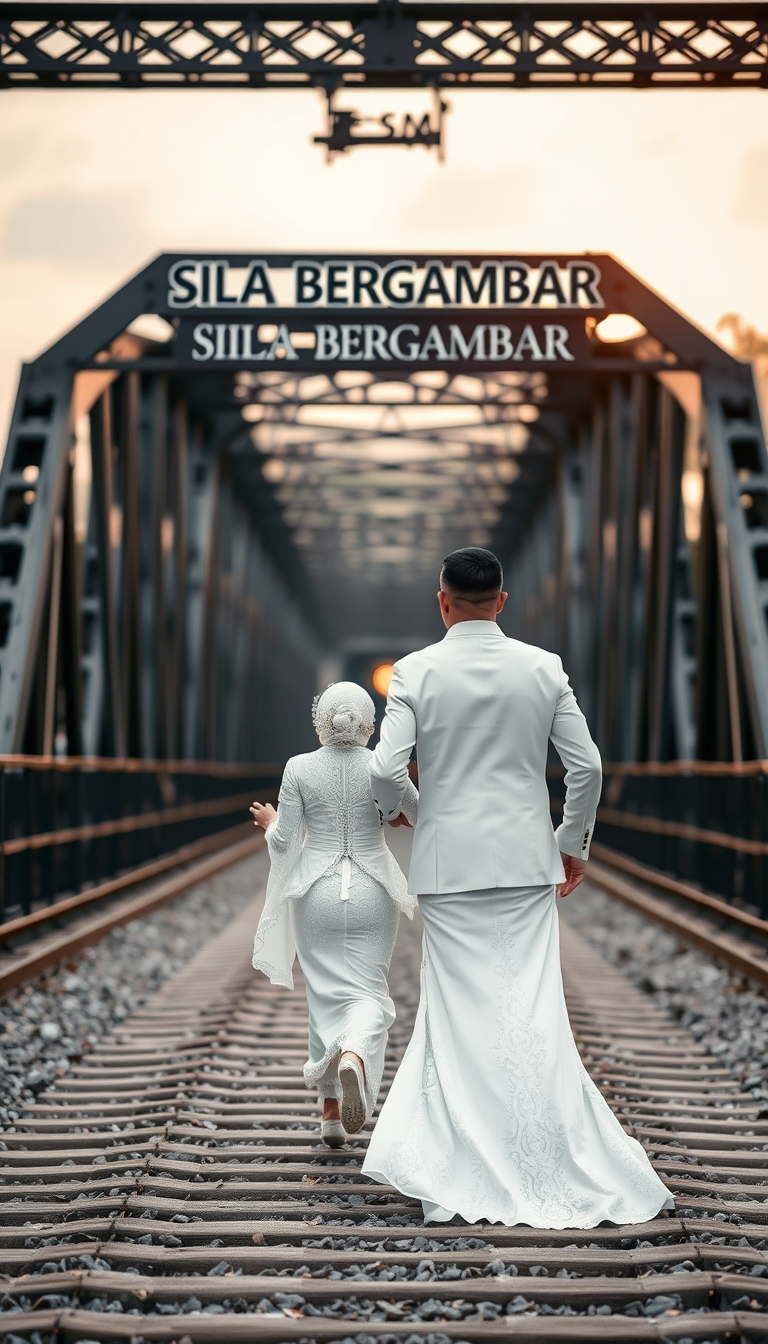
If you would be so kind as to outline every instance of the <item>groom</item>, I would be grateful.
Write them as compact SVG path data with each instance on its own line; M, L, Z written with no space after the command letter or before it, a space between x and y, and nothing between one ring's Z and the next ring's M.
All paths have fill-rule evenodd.
M409 890L416 895L554 883L561 898L571 893L583 879L601 786L601 761L558 657L504 636L496 621L506 602L501 563L488 549L472 547L453 552L443 563L438 599L447 634L443 641L404 658L394 666L385 716L370 775L379 812L393 825L408 824L399 815L412 749L417 746L419 781L419 815L410 867ZM549 739L567 767L563 822L553 835L545 773Z
M441 642L402 658L394 667L385 716L371 771L373 793L382 818L397 826L413 747L417 746L419 803L408 889L419 897L425 935L421 1001L413 1038L371 1138L363 1172L423 1201L425 1222L480 1219L538 1226L584 1226L583 1217L603 1218L609 1179L592 1184L583 1160L591 1137L608 1124L584 1091L562 992L555 892L565 897L582 882L601 786L601 761L558 656L506 637L495 621L506 601L501 564L490 551L473 546L450 554L442 565L438 598L447 634ZM550 740L567 768L563 823L553 832L545 773Z

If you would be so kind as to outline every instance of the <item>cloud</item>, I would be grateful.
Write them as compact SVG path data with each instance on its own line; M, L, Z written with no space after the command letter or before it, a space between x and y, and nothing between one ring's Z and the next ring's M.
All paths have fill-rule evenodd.
M0 133L0 176L9 177L28 166L38 146L38 138L32 128L28 128L19 132L13 131Z
M677 136L667 131L663 131L643 141L640 146L641 152L655 159L671 158L679 156L682 148Z
M758 228L768 228L768 145L753 148L745 153L740 160L732 209L732 215L736 222Z
M22 198L13 206L8 217L2 241L2 251L7 257L50 262L81 267L122 265L152 248L143 206L136 197L125 193L78 193L59 190Z
M441 170L422 189L407 207L402 222L412 228L434 231L467 228L475 232L519 222L527 216L533 187L532 173L527 166L522 165L497 171Z

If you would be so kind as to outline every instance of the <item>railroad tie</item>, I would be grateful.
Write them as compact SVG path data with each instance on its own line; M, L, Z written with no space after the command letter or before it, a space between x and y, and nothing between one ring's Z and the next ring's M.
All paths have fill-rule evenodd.
M228 1341L386 1338L566 1340L762 1339L768 1335L768 1119L713 1056L563 922L564 977L571 1018L584 1062L624 1126L645 1144L657 1170L676 1195L677 1212L636 1227L543 1231L521 1226L424 1227L419 1203L360 1176L369 1127L340 1151L320 1144L317 1098L304 1087L300 1068L306 1056L306 1008L300 981L294 994L273 986L249 968L250 946L258 911L254 904L50 1090L39 1095L2 1139L3 1223L0 1235L6 1329L15 1336L60 1342L137 1340L224 1344ZM392 992L398 1006L383 1087L386 1092L411 1030L418 992L419 928L403 920L392 969Z

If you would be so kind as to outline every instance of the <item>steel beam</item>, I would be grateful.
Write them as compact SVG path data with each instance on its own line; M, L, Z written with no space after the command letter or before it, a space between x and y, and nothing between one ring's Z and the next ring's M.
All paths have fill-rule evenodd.
M140 374L130 371L123 381L119 446L121 466L122 558L121 573L122 587L120 605L120 655L122 674L122 717L128 755L140 756L143 744L141 678L140 562L139 463Z
M735 382L714 378L703 380L706 453L716 525L725 527L726 547L724 575L730 573L730 589L723 606L732 608L739 655L739 675L743 678L754 736L753 750L761 757L768 755L768 453L752 377Z
M636 749L638 737L639 674L641 666L642 636L642 553L640 545L640 512L643 471L648 451L648 405L650 394L649 379L642 374L634 374L631 380L628 409L629 422L626 448L627 458L624 469L624 488L621 513L621 534L619 540L619 559L621 579L618 613L617 648L618 681L621 689L621 716L618 728L619 760L633 760Z
M64 542L64 530L63 517L59 513L54 521L48 623L48 635L46 657L44 710L42 745L42 755L53 755L57 700L61 598Z
M24 366L3 467L3 500L0 515L0 647L5 646L0 684L0 752L21 751L30 699L34 690L34 670L44 616L48 608L54 526L62 508L68 477L71 435L70 406L73 377L71 367L41 372L33 366Z
M66 694L66 733L68 754L82 755L83 702L81 665L82 651L81 591L79 582L80 570L77 539L75 531L73 470L70 466L67 491L63 514L64 540L63 551L62 618L61 624L63 676Z
M672 603L671 689L675 742L675 754L679 760L692 760L696 754L696 731L695 700L698 668L695 653L695 631L698 614L692 583L690 547L685 532L681 512L679 520L676 553L672 583Z
M100 555L96 503L92 489L90 503L86 538L82 550L80 573L80 614L81 654L80 661L82 696L82 751L85 756L98 755L102 749L101 741L102 719L105 685L105 661L103 654L102 604L100 598ZM146 756L156 756L156 751L148 751ZM88 423L92 431L92 417Z
M175 404L172 428L173 463L173 615L168 708L167 717L171 730L172 754L182 756L183 697L188 575L189 549L188 538L189 494L189 419L186 399L180 397ZM236 748L232 757L228 755L226 759L234 759L237 755Z
M91 437L96 544L97 548L97 586L99 602L102 665L103 669L102 724L103 739L96 749L108 755L124 756L126 752L125 726L123 716L122 681L119 652L115 565L115 538L113 534L114 505L111 389L107 389L91 413Z
M148 758L161 757L165 754L160 737L160 680L157 669L162 665L161 647L164 630L162 618L161 515L164 495L166 408L167 404L167 379L162 375L146 379L143 386L140 428L139 515L140 538L141 678L143 746L141 755Z
M6 87L99 88L292 88L314 86L330 91L343 87L560 89L765 87L768 82L768 11L763 3L590 4L536 3L527 7L489 2L457 3L345 3L268 3L256 7L243 3L92 3L6 3L0 6L0 83Z
M205 452L202 428L198 426L193 434L190 449L190 473L188 535L188 572L186 594L183 711L183 754L185 758L203 757L205 753L206 733L205 722L206 686L210 671L210 653L206 640L209 579L215 515L216 485L216 469ZM258 658L255 654L253 668L255 681L258 682Z

